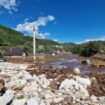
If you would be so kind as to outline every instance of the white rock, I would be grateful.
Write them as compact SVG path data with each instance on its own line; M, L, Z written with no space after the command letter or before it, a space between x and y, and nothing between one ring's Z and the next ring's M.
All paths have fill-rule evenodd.
M98 97L98 102L99 100L100 105L105 105L105 96L100 96L102 97Z
M50 91L46 91L48 92L43 94L45 99L53 99L54 98L54 94Z
M42 85L43 83L43 87L46 88L50 85L50 79L49 81L43 73L42 75L38 76L41 83Z
M85 89L83 85L80 84L76 81L72 79L68 80L70 79L65 79L61 84L59 88L59 89L63 89L67 91L71 91L72 93L72 89L73 90L78 93L79 91L80 94L76 97L81 96L82 98L86 98L90 96L89 95L87 89ZM74 93L74 95L75 95L75 94Z
M39 86L36 82L31 82L33 83L30 83L23 88L22 90L24 95L27 96L31 96L31 98L34 94L36 96L38 94L38 90Z
M2 96L0 96L0 105L5 105L10 102L13 98L14 96L14 92L11 90L7 90L5 94Z
M96 83L97 81L98 80L94 77L92 77L91 80L91 82Z
M75 78L78 83L85 86L85 89L86 87L91 85L91 80L89 78L85 78L78 76L76 76L72 78Z
M69 89L73 89L73 84L76 88L77 82L74 80L72 79L68 80L70 79L65 79L61 84L59 88L60 89L67 89L65 90Z
M57 98L55 98L53 99L54 103L57 103L55 104L59 103L65 99L61 97Z
M46 105L46 103L42 100L40 103L40 105Z
M86 61L89 66L91 63L90 59L87 59Z
M27 105L40 105L38 100L35 98L31 98L27 100Z
M13 105L25 105L27 99L15 99L12 104Z
M22 87L26 84L26 80L24 79L20 79L15 77L14 79L14 76L8 84L9 87L17 86L18 87Z
M74 70L74 73L79 74L81 73L79 68L75 67L77 68L74 68L73 72Z
M96 96L92 95L90 98L92 102L97 102L98 101Z

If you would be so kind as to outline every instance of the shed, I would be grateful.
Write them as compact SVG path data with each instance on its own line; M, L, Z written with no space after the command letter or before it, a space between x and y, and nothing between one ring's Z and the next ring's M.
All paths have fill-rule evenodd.
M9 57L17 58L18 57L25 57L26 55L26 54L23 49L19 48L8 48L10 49L6 49L4 55L4 56Z

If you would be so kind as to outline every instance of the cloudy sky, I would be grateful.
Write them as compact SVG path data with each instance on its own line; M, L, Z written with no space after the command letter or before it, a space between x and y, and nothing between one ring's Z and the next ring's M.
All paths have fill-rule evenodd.
M33 26L34 26L36 30L36 34L40 37L38 38L46 38L55 40L61 42L73 42L78 43L85 42L91 40L105 40L105 0L0 0L0 24L2 24L9 27L21 32L22 32L26 35L31 35L32 30Z

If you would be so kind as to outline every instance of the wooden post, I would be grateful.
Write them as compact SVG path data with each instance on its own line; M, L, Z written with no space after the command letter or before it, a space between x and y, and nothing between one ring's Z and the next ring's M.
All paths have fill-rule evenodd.
M36 47L35 34L35 27L33 27L33 58L35 63L36 55Z

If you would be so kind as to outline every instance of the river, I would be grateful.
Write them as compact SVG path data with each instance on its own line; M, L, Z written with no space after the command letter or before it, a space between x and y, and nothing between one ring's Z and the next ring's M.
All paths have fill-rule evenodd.
M49 68L47 67L51 67L50 66L54 68L52 69L59 69L57 70L64 68L68 68L73 69L77 67L81 70L82 73L89 73L90 71L90 73L94 72L105 73L105 67L95 67L91 65L83 64L79 62L76 56L72 55L68 56L70 57L64 56L62 56L60 55L59 59L56 60L48 63L48 62L44 64L44 67Z

